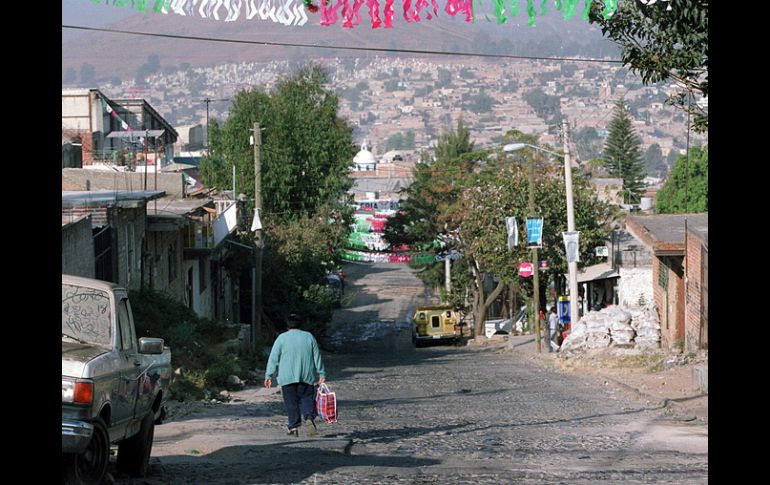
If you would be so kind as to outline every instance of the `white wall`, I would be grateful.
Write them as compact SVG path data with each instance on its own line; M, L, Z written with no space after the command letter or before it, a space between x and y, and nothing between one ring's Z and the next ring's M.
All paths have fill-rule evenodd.
M653 301L653 272L651 267L629 268L620 267L619 272L620 276L619 281L619 303L624 306L638 306L640 298L643 297L645 302L650 305Z

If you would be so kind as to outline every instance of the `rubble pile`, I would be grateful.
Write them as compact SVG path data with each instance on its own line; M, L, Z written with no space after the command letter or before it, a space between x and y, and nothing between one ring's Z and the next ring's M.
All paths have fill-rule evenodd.
M611 307L607 309L611 321L610 330L611 339L614 346L621 346L628 347L633 345L632 342L635 335L635 331L631 325L632 318L632 314L618 307Z
M609 346L626 348L637 347L645 349L652 348L660 348L660 328L654 308L649 307L627 310L617 306L612 306L598 311L590 311L582 317L562 344L560 352L572 352L584 349L601 349Z
M611 320L606 313L601 311L599 312L589 312L593 314L586 321L587 330L586 347L590 349L597 349L604 348L610 345L611 341L609 331Z
M660 326L657 315L654 307L645 307L633 316L631 324L636 333L635 342L638 347L646 349L653 348L660 348Z

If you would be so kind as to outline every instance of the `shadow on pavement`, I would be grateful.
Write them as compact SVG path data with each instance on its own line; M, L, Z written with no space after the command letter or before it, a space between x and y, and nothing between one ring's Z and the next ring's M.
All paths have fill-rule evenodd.
M316 473L326 473L339 467L373 467L416 468L438 464L440 460L417 458L407 456L353 455L324 448L324 440L302 440L268 445L249 445L226 447L205 455L198 456L184 455L164 456L160 474L150 473L147 478L167 483L250 483L254 484L269 483L292 484L311 478Z

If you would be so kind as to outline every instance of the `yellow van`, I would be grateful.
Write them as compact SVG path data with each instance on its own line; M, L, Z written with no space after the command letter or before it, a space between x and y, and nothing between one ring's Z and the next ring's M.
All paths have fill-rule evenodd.
M417 308L413 317L414 329L413 328L412 340L415 347L420 347L425 341L448 340L455 341L460 335L457 314L451 306L440 305L438 306L422 306Z

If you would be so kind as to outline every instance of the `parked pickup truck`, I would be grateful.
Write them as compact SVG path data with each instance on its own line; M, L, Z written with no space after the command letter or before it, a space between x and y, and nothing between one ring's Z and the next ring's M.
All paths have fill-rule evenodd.
M127 291L118 285L98 280L62 275L62 437L63 471L67 482L98 484L105 478L109 461L111 443L118 446L117 467L132 476L142 477L147 471L154 435L154 427L165 415L165 406L171 374L170 351L160 338L137 338Z

